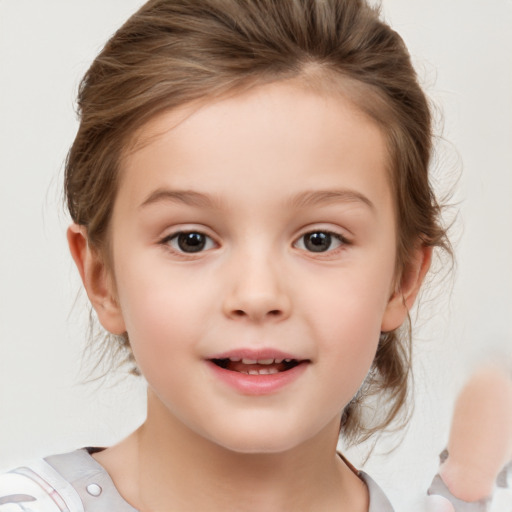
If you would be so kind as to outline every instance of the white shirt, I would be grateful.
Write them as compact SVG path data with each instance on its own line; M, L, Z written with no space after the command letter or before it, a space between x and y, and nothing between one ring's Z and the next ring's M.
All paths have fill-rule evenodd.
M36 460L30 464L13 470L0 476L0 512L139 512L121 497L108 473L91 455L96 450L85 448L68 453ZM357 472L358 476L367 484L370 498L369 512L393 512L393 508L381 489L369 476L362 472ZM339 510L343 510L342 503Z

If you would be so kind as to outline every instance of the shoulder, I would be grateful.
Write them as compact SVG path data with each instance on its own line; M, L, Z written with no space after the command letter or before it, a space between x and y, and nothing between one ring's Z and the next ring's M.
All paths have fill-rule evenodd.
M37 460L31 463L0 476L0 512L77 512L94 511L137 512L137 510L127 503L118 492L112 480L106 471L91 455L101 449L89 448L52 456Z
M360 478L364 481L368 489L370 503L368 512L395 512L390 502L386 496L384 492L376 482L367 474L362 471L359 471L358 474Z
M82 502L70 483L63 478L58 472L43 459L39 459L0 476L0 512L60 512L65 509L74 512L83 512Z
M368 512L395 512L390 502L384 492L376 482L365 472L357 469L341 452L337 452L338 455L344 463L359 479L363 481L367 488L369 500L369 507Z

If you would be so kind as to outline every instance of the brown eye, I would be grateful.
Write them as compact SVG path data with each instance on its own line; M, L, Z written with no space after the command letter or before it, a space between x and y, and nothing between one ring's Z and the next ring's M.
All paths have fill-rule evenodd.
M205 234L198 232L180 232L169 238L167 242L172 248L180 252L187 253L195 253L203 251L203 250L212 248L214 244L213 240Z
M306 233L299 239L295 245L299 248L311 252L317 252L315 253L326 252L335 249L342 245L345 241L341 235L324 231L316 231L314 232Z

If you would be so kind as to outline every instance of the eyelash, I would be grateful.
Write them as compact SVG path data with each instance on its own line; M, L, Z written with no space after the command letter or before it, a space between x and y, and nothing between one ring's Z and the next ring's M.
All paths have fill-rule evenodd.
M324 254L331 253L335 252L339 250L344 246L350 245L350 241L345 238L344 236L339 233L332 231L324 229L317 229L305 233L300 236L294 244L294 246L309 253L316 254ZM303 241L302 243L303 248L299 246L300 241L304 239L305 237L313 235L320 235L327 235L329 243L329 247L325 250L308 250L308 249ZM332 242L335 241L339 242L338 247L331 248Z
M350 241L339 233L328 230L317 229L307 232L301 235L293 244L294 247L312 254L323 254L335 252L344 246L350 245ZM197 254L211 249L217 244L211 237L200 231L189 230L191 231L180 231L164 237L159 244L169 247L176 253L183 256ZM308 242L311 242L313 235L323 235L318 238L316 247L321 250L315 250L314 246L315 242L313 242L313 246L307 247L307 242L304 241L305 237L311 237ZM188 243L193 242L190 247L193 248L195 242L197 250L186 251L180 243L185 243L187 235L189 238ZM328 241L328 247L326 248L321 245L322 241ZM333 248L331 247L334 241L338 242L337 246Z
M180 231L167 236L163 238L160 242L160 244L169 247L176 253L184 256L197 254L213 248L216 244L214 240L211 237L200 231L191 230L189 231ZM198 235L204 238L203 244L199 244L199 250L186 251L178 245L181 237L191 236L189 235ZM172 244L176 241L176 245ZM211 248L206 246L211 245ZM191 237L189 241L193 240Z

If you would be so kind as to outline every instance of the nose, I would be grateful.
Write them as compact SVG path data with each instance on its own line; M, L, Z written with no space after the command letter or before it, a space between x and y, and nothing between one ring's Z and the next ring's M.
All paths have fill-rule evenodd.
M276 260L271 258L252 255L231 263L230 282L227 288L223 306L224 314L233 319L245 319L257 323L283 320L289 316L291 308L291 303L289 295L286 291L286 273Z

